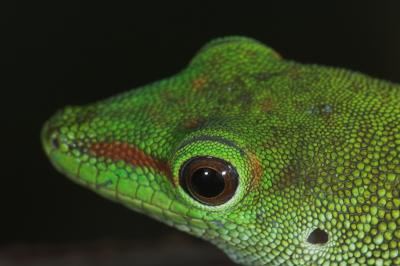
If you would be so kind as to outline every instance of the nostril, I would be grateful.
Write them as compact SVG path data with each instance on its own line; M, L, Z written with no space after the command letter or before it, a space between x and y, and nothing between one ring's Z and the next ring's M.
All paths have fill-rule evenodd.
M52 148L53 149L59 149L61 145L61 143L59 137L59 129L51 124L52 123L47 122L43 127L41 133L41 139L47 152L50 152Z
M325 244L328 242L329 238L329 236L327 232L318 228L311 232L307 239L307 242L311 244Z
M58 149L59 149L60 146L60 142L58 137L53 135L51 138L51 141L50 141L53 148Z

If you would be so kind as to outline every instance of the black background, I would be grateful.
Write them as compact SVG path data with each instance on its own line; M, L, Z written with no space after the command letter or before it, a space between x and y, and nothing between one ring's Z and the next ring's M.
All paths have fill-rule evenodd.
M398 1L350 1L339 3L328 1L317 3L301 1L262 1L257 4L246 1L226 2L185 1L185 3L173 3L169 1L149 2L132 2L128 5L106 4L97 3L93 5L69 2L64 4L39 4L33 1L29 4L16 6L8 5L1 12L3 54L1 62L7 69L3 72L5 84L1 87L1 190L0 243L2 248L18 245L32 246L46 244L54 245L102 239L118 239L131 240L156 239L175 231L142 215L132 212L72 183L54 170L42 152L39 139L40 128L46 119L58 109L68 104L85 104L172 75L184 67L196 51L206 42L215 37L230 35L246 35L257 39L276 49L283 57L307 63L316 63L344 67L396 82L400 82L400 5Z

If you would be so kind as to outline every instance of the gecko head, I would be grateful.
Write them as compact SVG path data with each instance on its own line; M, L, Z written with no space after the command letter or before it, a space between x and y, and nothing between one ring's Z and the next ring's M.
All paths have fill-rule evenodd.
M175 76L88 106L66 108L55 115L46 123L42 131L42 140L45 151L57 169L78 183L91 189L101 195L184 231L212 242L222 249L234 260L245 265L286 264L304 265L343 262L343 256L355 256L363 250L348 241L361 242L372 216L364 214L366 205L356 206L362 191L352 190L352 174L360 154L345 156L358 140L338 129L355 126L352 116L346 113L351 107L333 103L337 98L354 99L356 95L351 90L344 90L339 94L328 86L336 84L335 76L346 76L331 69L297 64L283 60L271 49L249 38L232 37L216 40L205 46L191 62L189 67ZM366 77L348 75L352 82ZM374 244L381 245L383 241L380 235ZM340 124L346 118L349 125Z
M289 158L286 154L290 147L279 135L280 126L276 124L274 111L279 112L279 108L270 91L259 91L269 80L273 81L280 77L286 80L279 56L272 50L253 40L235 37L215 41L205 46L193 60L188 68L176 76L91 105L80 107L68 107L55 114L44 126L42 132L42 142L46 153L56 168L75 182L91 189L101 195L191 234L213 242L237 262L272 262L280 259L283 251L276 250L287 249L292 253L305 254L309 250L320 251L318 244L310 248L306 245L311 232L318 226L309 222L306 227L296 214L307 213L308 202L301 196L302 188L289 185L281 190L275 188ZM256 257L251 250L260 250Z

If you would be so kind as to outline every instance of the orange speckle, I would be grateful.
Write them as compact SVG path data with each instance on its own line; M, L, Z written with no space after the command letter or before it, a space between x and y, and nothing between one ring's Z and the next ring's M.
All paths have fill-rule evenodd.
M252 180L252 186L257 186L260 181L263 174L263 171L262 166L255 154L249 153L250 162L252 174L253 179Z
M201 76L202 77L199 77L193 80L192 83L193 89L196 91L201 90L204 86L206 84L207 80L205 77Z
M272 100L273 99L268 98L266 99L265 100L261 102L261 107L262 111L267 113L272 111L274 108L274 104Z
M201 118L191 118L193 119L189 119L185 121L184 120L183 126L185 129L192 130L199 128L204 122L205 121Z

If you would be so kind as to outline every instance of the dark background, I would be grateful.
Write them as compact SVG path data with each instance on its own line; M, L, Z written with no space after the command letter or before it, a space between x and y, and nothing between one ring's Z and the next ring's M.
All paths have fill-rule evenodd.
M201 46L212 38L229 35L246 35L257 39L271 46L286 58L308 63L316 63L344 67L396 82L400 82L400 5L398 1L350 1L339 3L324 1L317 3L298 1L263 1L263 5L246 1L226 2L187 1L173 4L169 1L131 3L130 5L105 4L97 3L93 5L71 2L64 4L38 4L33 0L31 4L9 5L1 8L2 43L6 45L2 50L1 64L7 69L3 72L5 84L1 87L1 142L0 245L0 257L11 257L16 261L23 254L35 259L45 256L48 249L73 250L76 246L104 242L112 247L142 243L154 244L172 241L204 246L202 242L194 240L162 224L110 202L74 184L53 169L41 149L39 138L40 129L45 120L58 109L68 104L86 104L171 75L182 69Z

